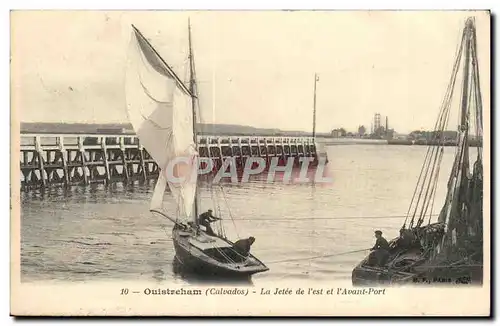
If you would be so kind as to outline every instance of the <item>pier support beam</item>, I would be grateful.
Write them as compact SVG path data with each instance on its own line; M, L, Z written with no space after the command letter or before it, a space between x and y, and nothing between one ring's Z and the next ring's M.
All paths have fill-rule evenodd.
M109 184L111 180L111 175L109 167L108 155L106 143L106 138L104 137L102 137L100 138L102 151L102 156L104 163L105 173L106 183Z
M128 183L129 179L128 163L126 157L126 151L124 141L124 137L120 138L120 146L121 154L123 169L122 174L124 178L124 182ZM133 170L133 165L132 168Z
M66 150L64 146L64 142L63 137L58 137L57 141L58 141L59 148L61 156L62 166L63 164L64 181L66 186L68 186L70 184L68 167L67 162L67 154Z
M78 137L78 140L79 154L81 157L81 166L83 175L82 175L84 180L84 184L88 186L89 182L86 169L86 162L85 149L83 145L83 142L84 138L82 137Z
M47 186L47 181L45 177L45 171L44 164L43 151L41 147L41 141L39 136L35 137L35 142L36 154L38 158L38 168L40 175L40 179L44 188Z
M138 147L140 160L140 164L142 176L143 180L145 181L147 180L147 176L148 170L146 169L146 165L144 161L144 152L143 147L139 142Z

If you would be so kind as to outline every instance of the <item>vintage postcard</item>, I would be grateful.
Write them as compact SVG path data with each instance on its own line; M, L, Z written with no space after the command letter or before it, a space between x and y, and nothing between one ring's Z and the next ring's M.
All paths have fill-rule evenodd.
M11 61L12 163L11 192L11 314L20 316L490 316L490 137L490 11L11 11Z

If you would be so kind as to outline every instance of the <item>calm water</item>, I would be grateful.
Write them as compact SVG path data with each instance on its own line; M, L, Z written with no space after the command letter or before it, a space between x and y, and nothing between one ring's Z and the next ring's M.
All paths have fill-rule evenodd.
M267 183L264 179L242 184L224 184L225 199L219 192L218 198L226 232L232 239L253 235L256 239L252 252L270 267L270 271L253 276L253 283L258 284L259 280L302 279L328 280L335 279L349 279L352 269L368 252L362 252L312 260L305 259L288 262L272 262L277 261L346 252L371 247L374 241L373 229L382 229L387 239L395 237L404 220L425 155L426 146L345 145L328 147L328 169L333 178L333 185ZM108 187L100 185L85 188L76 187L68 191L54 189L44 195L37 193L22 194L21 241L22 281L51 280L71 281L120 279L187 282L191 281L174 273L173 264L174 250L170 237L172 224L164 218L149 213L149 202L154 183L142 186L124 187L120 184ZM450 147L445 150L434 212L438 211L444 199L446 183L452 163L455 149ZM212 204L210 191L206 186L202 191L202 209L218 208L218 204ZM174 212L174 203L167 194L165 198L168 211ZM228 217L231 211L235 223Z

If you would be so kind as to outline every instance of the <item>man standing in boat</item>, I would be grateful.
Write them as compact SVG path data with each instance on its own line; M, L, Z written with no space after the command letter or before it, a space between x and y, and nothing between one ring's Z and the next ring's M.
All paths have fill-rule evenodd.
M212 228L211 229L210 223L211 223L221 219L220 218L213 216L212 211L213 213L212 209L209 209L208 211L199 215L199 220L198 218L199 225L201 225L205 227L206 231L206 233L210 235L215 236L215 234Z
M389 245L387 241L383 236L382 238L382 231L378 230L375 231L376 242L373 248L371 248L372 252L370 261L376 260L376 265L379 266L383 266L385 263L389 255Z

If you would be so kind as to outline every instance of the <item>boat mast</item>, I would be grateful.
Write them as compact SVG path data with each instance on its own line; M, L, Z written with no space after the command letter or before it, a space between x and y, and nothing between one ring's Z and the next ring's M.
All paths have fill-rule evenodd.
M473 21L470 17L466 23L465 55L464 65L463 72L464 70L462 89L461 115L460 120L460 133L463 133L461 146L463 151L461 167L468 170L469 154L468 138L469 134L469 98L471 94L469 87L471 68L471 39L473 36L473 32L474 26ZM462 179L466 178L467 174L462 172Z
M312 136L314 140L316 133L316 97L317 81L319 80L319 76L318 78L317 73L315 73L314 84L314 89L313 108L313 127Z
M189 90L192 95L191 100L192 107L193 129L193 143L194 141L196 151L198 151L197 126L196 104L195 101L197 95L196 93L195 75L194 58L192 49L191 30L190 20L188 17L188 32L189 54L189 63L190 71ZM198 218L197 220L198 212L198 178L197 181L194 200L194 222L196 226L198 223Z
M480 83L479 76L478 62L477 47L477 41L476 30L474 27L472 30L472 56L473 74L474 78L473 79L475 87L476 103L476 130L477 136L482 136L482 99ZM478 158L481 154L481 151L478 151Z
M464 53L463 76L461 100L460 107L460 123L458 133L457 152L449 183L449 203L447 208L445 205L446 212L439 220L446 223L446 230L456 229L456 224L463 224L462 218L464 201L463 200L466 189L469 169L469 146L468 142L469 126L469 110L470 90L471 48L471 40L474 28L473 19L468 18L464 30L464 39L465 43L463 46ZM456 234L456 238L460 238L464 234ZM442 239L444 244L445 238ZM454 217L452 221L449 220Z
M469 95L469 81L470 65L470 61L471 39L472 35L471 31L473 27L471 19L467 21L466 41L465 48L464 73L463 79L462 96L462 100L461 107L462 105L461 116L461 127L464 128L468 125L467 117L468 113Z

